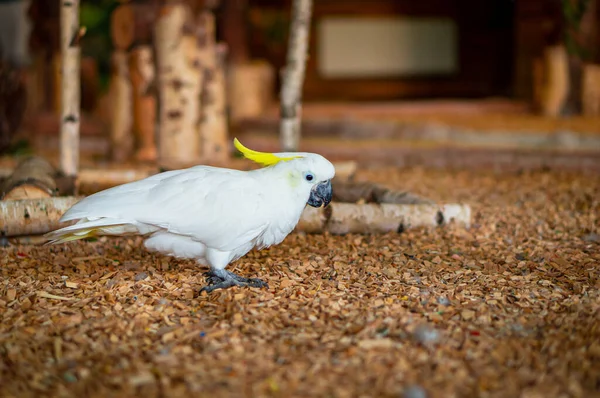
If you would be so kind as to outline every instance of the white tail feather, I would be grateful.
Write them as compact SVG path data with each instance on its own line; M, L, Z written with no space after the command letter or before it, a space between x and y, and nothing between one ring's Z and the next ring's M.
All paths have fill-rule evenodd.
M128 220L103 218L92 220L85 218L75 224L51 232L45 235L49 240L46 244L51 244L62 243L86 238L97 235L115 235L146 234L154 231L158 228Z

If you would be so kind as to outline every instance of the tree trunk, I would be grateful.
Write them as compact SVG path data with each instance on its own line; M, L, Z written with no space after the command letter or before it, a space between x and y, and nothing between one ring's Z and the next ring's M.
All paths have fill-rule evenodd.
M133 90L133 102L134 128L137 144L136 159L140 161L153 162L157 159L156 126L156 97L153 88L156 84L155 80L155 69L153 49L150 45L141 45L131 49L130 60L130 73Z
M216 62L213 71L207 71L204 76L204 83L202 97L202 116L200 125L201 141L201 153L203 161L224 162L228 159L229 154L228 147L228 126L226 110L226 90L225 67L226 47L223 45L217 45L216 50Z
M52 166L44 159L39 157L30 157L19 163L13 172L0 186L0 200L15 200L41 198L49 197L55 195L57 191L57 185L55 179L56 172Z
M304 79L311 21L312 0L293 0L290 29L287 53L287 62L283 74L282 85L280 97L281 116L280 137L283 151L297 151L299 147L301 122L301 108L302 88Z
M61 102L60 160L60 169L66 176L75 177L77 173L79 165L80 99L80 39L84 32L79 25L79 0L61 0L61 53L62 57Z
M116 50L113 54L112 64L111 87L111 99L113 108L112 113L111 138L111 156L113 160L122 161L129 159L132 154L134 144L132 128L133 124L132 111L133 111L132 96L132 88L129 71L128 62L128 55L126 51L122 50Z
M198 131L200 115L200 101L201 66L197 58L197 37L190 33L189 23L190 9L184 4L173 3L163 6L155 26L155 38L159 95L159 113L158 117L159 131L159 161L164 164L192 164L198 161L200 153L200 135Z
M209 161L224 162L228 156L228 138L226 110L225 66L226 46L216 43L216 31L214 14L210 11L203 11L199 17L199 26L203 31L200 46L200 61L203 67L201 103L200 141L202 160L205 162Z

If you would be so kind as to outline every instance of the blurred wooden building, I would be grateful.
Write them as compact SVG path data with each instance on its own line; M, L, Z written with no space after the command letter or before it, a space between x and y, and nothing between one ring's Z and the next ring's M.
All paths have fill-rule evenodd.
M564 26L561 7L571 0L368 0L316 0L314 4L314 13L311 40L311 49L305 85L305 100L386 100L408 98L452 97L459 98L499 96L532 100L534 88L534 60L543 56L546 47L560 42ZM248 0L249 46L252 57L268 58L278 69L284 64L290 0ZM587 24L587 39L597 43L600 7L596 7L597 0L582 0L594 16ZM597 54L588 54L589 62L598 62Z

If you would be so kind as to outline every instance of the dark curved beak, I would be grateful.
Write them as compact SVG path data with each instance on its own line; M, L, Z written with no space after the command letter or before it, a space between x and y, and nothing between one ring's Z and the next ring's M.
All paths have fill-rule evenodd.
M331 202L332 198L332 187L331 182L330 180L322 182L313 187L311 191L309 199L307 204L313 207L325 207Z

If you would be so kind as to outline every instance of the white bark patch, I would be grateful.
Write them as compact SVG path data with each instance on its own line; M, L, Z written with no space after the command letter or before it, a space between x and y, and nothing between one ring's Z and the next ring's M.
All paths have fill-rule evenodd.
M61 0L61 53L62 57L61 74L61 119L60 142L60 169L66 176L76 176L79 165L80 104L80 48L79 41L81 36L79 22L79 0Z
M283 72L283 80L280 97L281 105L281 114L280 137L283 151L297 151L299 146L301 121L301 102L302 86L304 81L312 7L312 0L294 0L292 7L292 19L288 44L287 63Z

